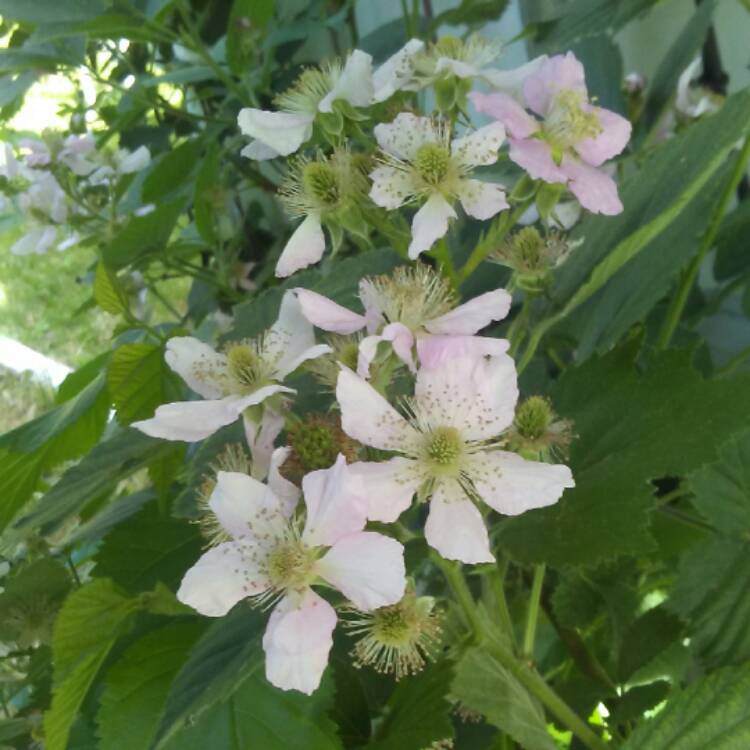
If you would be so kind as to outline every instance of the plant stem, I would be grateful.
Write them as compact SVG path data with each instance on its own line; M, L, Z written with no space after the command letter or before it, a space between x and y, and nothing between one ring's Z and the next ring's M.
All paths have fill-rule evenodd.
M535 565L531 592L530 596L523 642L522 652L524 656L533 661L535 639L542 589L546 568L545 564Z
M514 647L516 646L516 639L512 619L508 607L504 588L509 562L507 557L503 557L498 567L495 567L488 575L503 626Z
M680 286L669 307L663 328L656 344L657 350L663 350L668 347L684 311L690 293L692 289L701 266L706 256L713 244L721 223L738 186L744 175L750 152L750 138L747 138L736 161L734 170L720 197L715 211L703 237L697 254L683 276Z
M457 275L446 239L442 238L437 244L433 252L435 258L439 261L443 275L447 277L454 291L458 292L459 279Z

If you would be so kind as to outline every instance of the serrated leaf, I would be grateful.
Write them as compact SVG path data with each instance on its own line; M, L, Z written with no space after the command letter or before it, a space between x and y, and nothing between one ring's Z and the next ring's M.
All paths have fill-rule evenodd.
M673 696L664 709L655 717L641 724L622 746L622 750L709 750L745 750L750 742L750 663L740 667L722 669L698 681L682 692Z
M203 630L203 624L171 624L147 634L128 649L106 673L97 721L101 750L142 750L149 747L157 728L160 714L172 681L185 659L190 649Z
M129 298L115 272L102 263L99 263L96 268L93 291L94 298L98 306L104 311L114 315L129 315Z
M186 188L190 183L190 178L199 162L203 144L197 139L190 139L180 144L159 158L151 167L143 182L141 189L141 196L144 203L161 201L172 192Z
M651 661L680 638L683 629L680 621L663 606L658 606L641 615L626 631L620 651L618 673L621 682L625 682L639 669Z

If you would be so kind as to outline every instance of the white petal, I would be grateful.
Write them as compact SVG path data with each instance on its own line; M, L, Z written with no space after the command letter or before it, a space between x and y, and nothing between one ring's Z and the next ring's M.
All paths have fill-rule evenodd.
M424 327L431 333L452 335L463 334L474 334L494 321L503 320L509 312L512 301L511 295L503 289L497 289L480 295L457 307L453 310L426 323Z
M349 57L340 76L329 93L319 102L318 109L322 112L331 112L333 103L339 99L343 99L355 107L366 107L372 102L374 93L372 66L372 57L363 51L355 49Z
M548 59L547 55L542 55L512 70L504 70L484 69L482 72L482 78L488 82L494 89L507 93L519 100L522 98L523 84L527 78L538 70L544 62Z
M451 152L454 159L463 166L470 167L493 164L497 161L499 149L505 139L505 129L502 123L495 122L481 128L469 135L453 140L451 146Z
M441 194L436 193L432 195L424 205L415 214L412 225L412 240L408 249L408 257L414 261L421 253L430 249L436 240L440 239L448 232L449 219L456 219L456 213L452 207Z
M16 255L43 254L47 252L55 241L57 236L57 231L54 227L48 226L33 229L18 239L10 248L10 252Z
M177 402L159 406L153 418L132 423L132 426L152 437L189 442L202 440L211 435L222 427L231 423L237 419L240 411L236 407L236 398L229 399Z
M307 215L291 236L284 248L277 263L275 271L277 277L286 278L297 271L320 261L325 251L325 239L319 215L315 212Z
M367 519L391 524L411 505L412 499L420 484L425 480L416 461L401 457L395 457L386 461L378 462L358 462L351 464L350 470L362 479L367 499Z
M381 102L388 98L401 88L412 76L414 57L424 49L424 42L417 39L411 39L397 52L385 61L373 74L373 80L375 91L373 98L375 102Z
M303 315L313 325L324 330L346 335L353 333L364 327L366 322L364 316L355 313L325 297L313 291L297 287L294 291L300 304Z
M448 335L422 334L417 340L417 350L420 367L429 369L450 366L452 362L468 358L476 360L485 357L492 357L504 354L509 350L509 344L507 340L489 337L466 335Z
M575 486L570 469L564 465L556 465L526 460L516 454L498 450L478 453L472 457L471 476L481 498L495 510L506 515L517 515L533 508L543 507L556 503L565 489Z
M280 414L267 406L263 410L260 425L243 413L243 421L246 439L252 460L251 475L257 479L262 480L267 476L276 439L284 427L285 418Z
M480 74L480 69L475 66L465 62L451 58L445 57L440 57L437 61L435 67L436 74L448 73L460 78L473 78Z
M224 394L224 388L220 385L226 376L227 364L226 356L217 352L207 344L193 337L173 337L166 343L165 360L169 367L181 377L193 391L208 399L220 399Z
M276 150L259 140L254 140L240 150L240 155L257 161L273 159L279 156L279 154Z
M425 411L433 425L452 426L458 430L464 439L473 440L489 439L498 435L512 423L518 396L517 379L514 362L508 355L502 355L478 359L469 356L457 358L443 366L432 368L421 368L417 375L415 394L421 409Z
M379 336L368 336L360 342L357 372L363 378L369 378L369 368L377 353L377 347L380 342L386 342L391 343L394 352L407 366L412 373L416 372L412 351L414 344L414 337L411 331L401 323L396 322L388 324Z
M382 123L375 126L374 133L380 147L388 153L402 160L411 161L415 156L419 148L426 143L439 143L439 137L432 119L428 117L420 117L411 113L405 112L400 114L390 123Z
M275 495L281 500L284 512L287 516L291 516L298 504L301 494L300 489L294 484L281 475L280 468L288 458L291 452L291 448L287 447L279 447L272 452L268 476L268 485Z
M370 384L347 368L342 367L337 383L336 396L341 411L342 427L347 434L362 443L372 447L403 452L416 443L418 436L416 432L409 424Z
M425 537L427 542L445 558L472 564L495 561L489 546L488 533L480 512L466 496L463 490L456 482L448 481L439 484L435 490L430 501L429 512L425 527Z
M250 526L262 509L268 510L268 488L260 482L241 472L218 471L216 479L216 485L209 500L209 506L224 529L235 539L251 535Z
M266 111L250 108L240 110L238 117L238 124L243 134L258 140L281 155L286 156L297 151L301 145L312 136L313 115Z
M124 150L119 154L118 172L122 174L128 174L137 172L143 170L151 162L151 155L149 149L144 146L140 146L135 151L131 152Z
M325 580L340 591L359 609L366 611L397 603L403 597L406 583L403 545L394 539L378 533L365 531L351 534L338 540L316 565L316 571Z
M466 179L461 181L458 196L464 209L468 215L480 220L486 220L494 216L501 211L509 208L504 186L496 183L489 183L473 179Z
M269 588L270 582L261 575L257 569L243 553L242 545L234 542L228 542L209 549L184 576L177 594L179 600L204 615L214 617L223 616L238 602L247 597L261 593Z
M365 311L365 316L367 332L371 334L375 333L381 326L385 324L385 319L383 315L382 306L381 294L374 285L372 280L368 278L362 278L359 283L359 291L358 295Z
M331 545L344 536L362 530L366 524L367 506L367 499L361 478L349 469L343 456L339 455L334 465L329 469L314 471L305 475L302 482L303 494L307 512L302 538L310 546Z
M390 210L396 209L415 195L418 189L413 173L409 170L386 165L382 165L375 168L369 175L372 182L372 187L369 195L372 201L377 205Z
M329 653L333 644L332 633L338 620L332 606L308 588L301 596L290 595L281 600L271 614L263 639L263 647L266 654L266 678L275 686L285 690L293 689L310 695L317 689L328 662Z

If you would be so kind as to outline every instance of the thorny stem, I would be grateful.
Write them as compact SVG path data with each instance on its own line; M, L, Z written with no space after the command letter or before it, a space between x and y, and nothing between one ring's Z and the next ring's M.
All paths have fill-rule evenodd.
M663 350L668 347L684 311L688 298L696 279L701 266L707 254L712 247L721 223L738 186L744 175L747 163L750 156L750 138L747 138L736 161L734 170L720 197L717 207L702 239L698 252L683 277L677 292L671 303L667 313L664 325L656 345L657 350Z
M531 592L530 596L523 642L522 652L525 657L533 661L535 638L541 599L542 587L546 569L545 564L535 565Z

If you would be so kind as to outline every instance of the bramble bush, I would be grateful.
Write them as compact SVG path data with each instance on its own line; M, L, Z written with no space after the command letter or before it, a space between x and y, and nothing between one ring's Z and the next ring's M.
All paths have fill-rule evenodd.
M718 0L702 1L650 79L624 71L615 33L657 4L654 0L550 2L543 16L523 6L524 32L517 40L498 40L491 27L508 3L467 0L436 14L429 3L402 3L402 17L360 37L355 3L347 0L1 0L1 116L9 123L37 81L56 71L76 83L76 95L60 107L66 130L5 131L0 181L5 221L17 220L8 251L18 257L73 252L91 260L84 275L56 281L56 289L78 285L70 319L106 312L114 326L111 347L67 376L48 411L0 437L0 696L0 748L70 750L286 750L735 749L750 746L750 431L749 349L716 329L723 311L749 315L747 164L750 153L750 91L729 94L712 23ZM526 46L529 62L515 69L504 62L505 43Z

